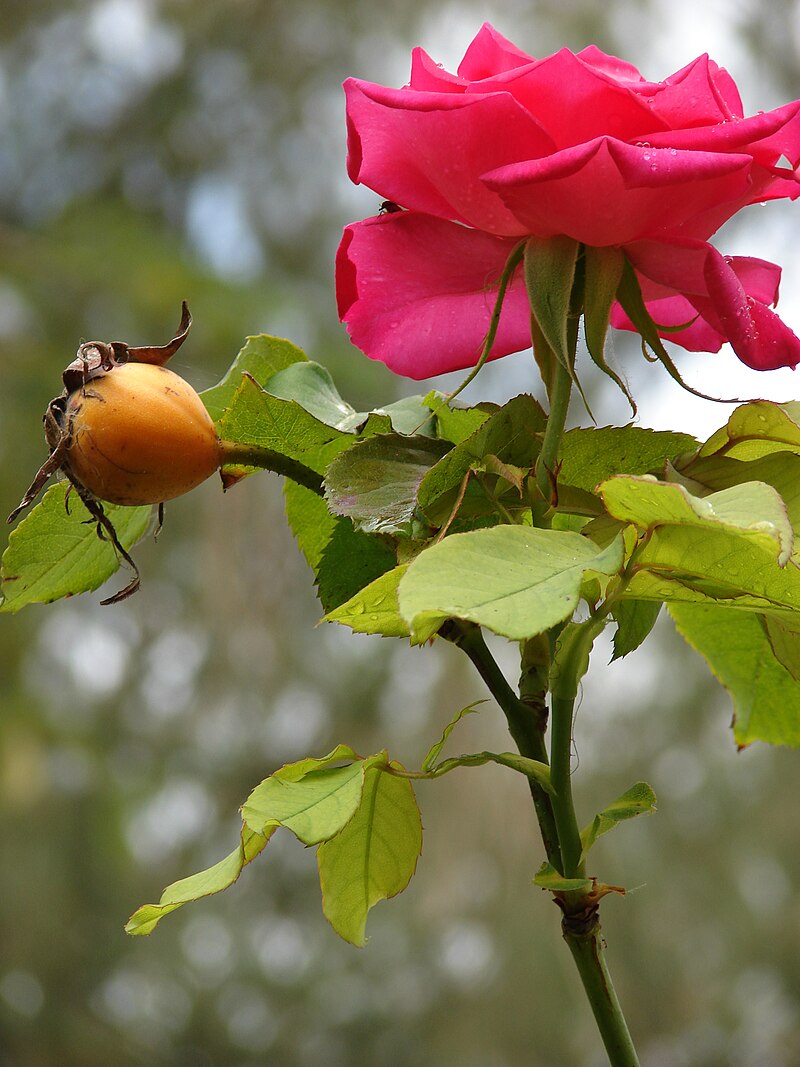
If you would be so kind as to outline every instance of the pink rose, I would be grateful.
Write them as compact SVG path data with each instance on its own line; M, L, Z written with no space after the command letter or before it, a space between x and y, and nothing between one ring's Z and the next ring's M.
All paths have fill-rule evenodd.
M566 235L586 245L621 247L634 267L652 318L663 327L691 322L691 326L662 336L688 349L716 351L728 340L746 365L761 370L800 363L800 341L767 306L776 302L781 268L762 260L723 256L707 242L717 229L747 204L800 196L800 101L746 119L732 77L704 55L662 82L646 82L634 67L591 46L575 54L566 49L539 61L525 54L486 24L472 41L455 75L441 69L420 48L413 52L410 85L397 90L350 78L346 83L349 177L404 208L347 226L336 260L339 313L356 345L398 373L418 379L475 365L487 333L500 273L520 237ZM530 344L529 309L521 273L510 284L490 359L523 349ZM611 323L622 328L633 328L617 305Z

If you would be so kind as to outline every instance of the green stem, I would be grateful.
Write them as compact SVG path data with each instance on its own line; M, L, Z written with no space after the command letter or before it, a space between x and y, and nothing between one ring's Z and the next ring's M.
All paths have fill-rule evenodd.
M583 894L564 894L562 932L574 959L612 1067L641 1067L604 958L596 900ZM566 876L582 876L581 843L572 798L570 768L574 696L553 696L552 700L553 760L550 780L559 793L552 798L529 777L530 788L549 862ZM521 754L546 763L547 757L543 734L545 724L531 706L518 698L500 670L486 645L478 626L450 619L440 633L466 653L506 716L510 732ZM577 690L578 650L595 628L595 620L589 620L590 625L574 643L575 653L567 656L561 675L561 685L568 691L571 687L564 668L573 670L572 686Z
M551 745L550 778L555 794L551 797L532 779L528 779L549 863L567 878L585 878L585 864L571 787L572 734L574 707L579 681L585 671L592 643L610 608L610 600L597 616L580 625L569 623L555 628L537 642L529 641L523 648L522 674L519 698L511 688L486 646L479 626L450 619L439 632L466 652L504 713L511 734L521 754L544 763L548 762L544 737L547 721L545 700L548 683L551 689ZM640 1067L604 958L598 918L598 897L594 892L576 891L555 895L563 910L562 930L576 964L612 1067ZM583 305L583 270L575 273L566 328L568 366L555 357L534 317L531 331L537 361L547 384L550 410L531 488L533 521L538 527L549 528L551 508L557 504L558 459L570 401L579 316ZM512 254L503 277L493 323L495 325L504 288L516 265ZM490 337L475 373L484 361L492 344Z
M571 764L574 705L580 680L587 668L592 644L605 625L605 620L618 589L605 602L595 615L580 624L569 624L564 628L554 655L554 667L551 672L552 693L551 698L551 782L555 790L552 801L564 863L563 872L566 877L585 877L585 864L571 788ZM579 972L612 1067L639 1067L639 1062L604 957L598 917L598 899L593 893L563 893L560 900L564 912L562 930Z
M220 445L222 456L221 467L230 466L255 467L272 471L288 478L322 496L324 495L322 475L299 462L272 450L255 445L226 441L222 441ZM223 484L227 489L224 473L223 475Z
M595 916L588 931L582 932L571 929L569 919L565 916L564 927L564 937L573 956L607 1053L611 1067L640 1067L639 1060L606 964L599 924Z
M571 785L572 730L574 700L561 698L553 694L551 698L551 780L555 793L552 803L563 860L562 874L568 878L585 877L585 864L582 860L582 845L575 811Z
M511 687L488 649L478 625L450 619L439 633L466 653L505 715L510 733L521 755L547 764L548 758L544 737L544 724L538 720L531 707L522 702ZM557 869L561 870L561 857L557 828L550 797L534 779L528 778L529 785L548 860Z

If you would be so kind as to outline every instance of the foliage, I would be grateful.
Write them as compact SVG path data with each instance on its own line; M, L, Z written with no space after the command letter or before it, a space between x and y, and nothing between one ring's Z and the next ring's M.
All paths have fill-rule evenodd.
M405 403L398 412L357 413L340 398L331 379L290 343L259 335L249 339L221 384L203 394L223 436L299 461L325 478L325 499L300 485L287 486L287 509L293 530L316 577L327 620L367 634L431 641L450 619L478 625L523 642L569 621L582 599L591 611L611 596L617 658L630 652L649 634L660 606L666 602L682 636L704 656L736 701L735 739L741 745L757 740L800 747L800 656L796 632L800 585L793 559L800 512L793 471L800 452L800 409L760 402L738 407L722 430L699 448L686 435L654 433L635 426L573 430L564 437L557 501L549 530L530 526L531 479L546 424L533 398L522 396L495 410L451 408L432 397ZM403 890L413 873L421 845L421 826L408 774L384 753L365 759L341 745L325 758L286 765L265 780L244 804L241 841L232 854L208 870L167 887L158 905L143 905L127 924L130 933L149 933L166 913L232 884L282 825L306 844L318 846L323 908L332 925L346 939L362 945L367 914L374 904ZM13 535L3 563L4 611L97 587L115 567L113 551L85 522L78 503L67 512L63 487L54 487ZM642 782L598 815L581 835L584 852L620 821L653 808L653 792ZM551 789L544 765L510 754L482 753L441 761L436 745L418 776L435 777L455 767L504 762ZM112 509L125 546L146 532L150 509ZM582 881L551 874L536 883L566 893ZM409 434L409 423L423 414L423 425Z

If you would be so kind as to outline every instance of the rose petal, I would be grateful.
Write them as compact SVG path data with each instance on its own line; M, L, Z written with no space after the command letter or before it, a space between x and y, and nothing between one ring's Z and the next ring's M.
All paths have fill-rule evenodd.
M340 318L346 322L351 340L371 358L382 361L394 372L417 380L475 365L487 334L497 294L497 282L516 242L484 234L434 217L412 212L399 212L347 226L337 254L336 272L337 294ZM530 311L521 272L508 287L491 360L530 346Z
M764 204L769 201L777 199L796 200L800 194L800 180L788 171L789 177L785 177L776 170L769 171L754 163L750 170L750 181L742 195L727 202L723 201L700 212L675 229L675 237L686 236L706 241L726 222L744 208L757 203Z
M585 64L612 77L619 82L630 82L632 87L645 81L636 67L620 58L607 54L594 45L589 45L576 54Z
M716 152L746 152L765 166L773 166L783 154L795 164L800 152L800 101L794 101L772 111L741 119L687 129L678 129L667 132L654 133L649 139L653 146Z
M723 106L733 118L742 118L744 114L742 100L734 80L726 69L712 64L712 67L716 66L716 70L712 75L715 88Z
M463 95L389 89L350 78L345 84L348 125L348 171L352 181L365 184L384 197L406 207L463 222L493 234L517 235L525 231L499 198L479 178L490 167L516 159L520 152L531 158L552 151L552 141L520 104L507 94Z
M700 315L695 307L684 296L674 296L665 298L646 301L648 312L657 325L674 327L689 324L686 328L673 332L659 330L659 336L676 344L689 351L717 352L726 340L724 336ZM619 305L614 303L609 321L614 328L637 332L636 328Z
M669 291L703 297L709 295L705 272L706 261L711 247L707 242L686 240L681 241L639 241L626 246L625 253L639 275L644 276L641 287L645 293L647 280L661 288L660 296ZM779 266L768 261L751 257L729 257L728 261L749 295L766 304L777 302L781 270Z
M666 128L666 124L653 114L648 102L626 85L621 85L610 75L588 64L569 50L563 50L534 64L482 80L475 88L480 92L507 91L532 114L541 127L549 133L556 148L563 148L589 141L602 135L608 135L624 140L632 140ZM516 159L526 158L519 151Z
M649 314L657 325L674 326L691 323L687 328L676 332L658 330L660 336L688 350L716 352L726 340L734 341L731 331L731 305L735 322L739 324L741 307L756 308L755 314L760 323L771 317L791 336L788 330L765 305L777 301L781 270L776 264L750 257L721 257L712 246L700 241L669 242L643 241L626 246L625 253L635 268ZM710 257L722 260L725 268L723 273L731 295L721 298L708 284L708 265ZM619 306L615 305L611 317L612 326L632 330L636 329ZM733 345L743 362L749 361ZM769 358L769 351L759 357L763 361Z
M637 146L604 137L541 159L526 161L493 170L482 177L487 186L498 193L526 231L544 237L564 234L594 246L621 245L650 236L667 235L714 206L740 202L748 186L749 156L721 155Z
M467 84L465 80L446 71L440 66L421 48L415 48L412 52L412 61L409 88L423 92L442 92L463 93Z
M744 286L729 262L716 249L710 248L706 261L705 272L709 295L726 336L740 360L752 369L767 370L783 367L795 367L800 361L800 340L775 313L761 302L747 295Z
M715 85L714 79L718 69L705 53L668 78L658 87L651 100L652 111L672 129L684 132L686 128L723 123L732 117L732 113L720 97Z
M463 80L476 81L486 77L493 77L499 72L526 65L533 62L533 58L524 52L497 31L487 21L481 28L467 49L458 69L458 74Z

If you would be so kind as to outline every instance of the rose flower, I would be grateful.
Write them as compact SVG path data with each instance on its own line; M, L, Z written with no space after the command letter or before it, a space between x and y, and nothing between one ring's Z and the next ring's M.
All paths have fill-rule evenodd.
M800 196L800 181L795 171L800 159L800 100L747 118L731 75L703 55L662 82L647 82L634 67L591 46L576 54L566 49L541 60L525 54L486 24L470 45L455 75L442 69L421 49L414 50L409 86L396 90L356 79L346 81L349 175L388 201L393 209L346 227L337 257L338 309L355 345L396 372L417 379L475 365L488 330L498 280L513 249L525 238L564 235L587 246L620 248L635 271L647 309L663 336L689 350L717 351L728 340L743 363L761 371L800 363L800 341L769 307L777 302L780 267L760 259L724 256L707 242L720 226L749 204ZM530 345L530 308L520 271L508 287L490 359L524 349ZM618 304L611 311L611 324L631 330L632 324Z

